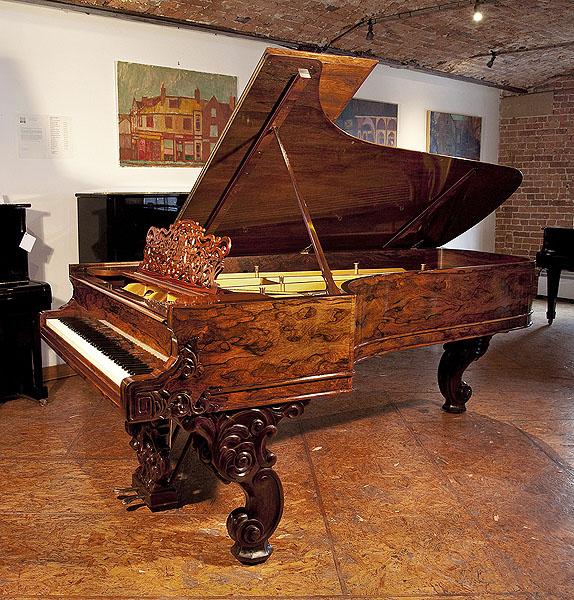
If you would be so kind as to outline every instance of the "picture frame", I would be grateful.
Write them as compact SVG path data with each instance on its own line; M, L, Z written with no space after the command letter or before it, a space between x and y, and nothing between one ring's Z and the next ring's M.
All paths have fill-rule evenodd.
M398 117L398 104L353 98L334 122L337 126L351 135L370 142L393 147L397 147Z
M116 61L119 150L120 166L167 167L200 167L204 165L223 131L234 109L237 95L237 77L143 64Z
M427 152L431 153L475 160L481 160L482 117L463 115L427 110L426 146Z

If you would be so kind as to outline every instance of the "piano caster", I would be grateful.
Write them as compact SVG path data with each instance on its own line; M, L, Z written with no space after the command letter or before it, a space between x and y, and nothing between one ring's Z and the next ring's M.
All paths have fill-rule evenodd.
M442 409L452 414L459 414L466 411L466 403L472 395L472 388L462 378L464 372L469 365L484 355L488 348L491 336L482 337L450 342L443 345L444 353L440 361L438 369L438 381L440 390L445 399Z
M265 541L260 547L250 548L252 547L244 548L235 543L231 549L232 555L241 563L245 565L256 565L265 562L269 557L273 551L273 548L266 539Z

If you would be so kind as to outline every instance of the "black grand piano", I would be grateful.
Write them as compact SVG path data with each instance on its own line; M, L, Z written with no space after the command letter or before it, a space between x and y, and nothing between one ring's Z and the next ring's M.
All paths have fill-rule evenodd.
M537 266L547 270L547 319L550 325L556 317L556 301L558 296L560 279L562 270L574 271L574 229L553 227L544 228L542 249L536 254L536 262Z
M467 366L485 353L492 335L529 325L535 278L534 262L513 256L438 248L487 216L519 187L522 174L508 167L380 146L351 137L333 123L374 66L373 60L269 49L264 55L176 222L168 230L150 228L142 263L75 264L69 269L75 295L62 309L43 314L43 338L83 377L118 406L139 461L126 502L137 497L153 511L178 507L178 474L184 461L171 453L174 433L189 435L183 449L194 447L201 458L224 482L240 484L246 495L245 505L232 511L226 523L237 559L247 565L265 561L272 552L269 540L282 516L283 488L273 468L276 458L265 446L282 418L298 416L311 399L351 391L355 363L387 352L443 342L446 346L437 372L446 412L463 413L472 388L461 379Z

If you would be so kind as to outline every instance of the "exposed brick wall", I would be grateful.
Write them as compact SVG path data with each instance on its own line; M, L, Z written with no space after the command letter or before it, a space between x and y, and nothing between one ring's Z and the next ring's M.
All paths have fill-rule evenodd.
M553 91L550 114L534 116L516 116L508 118L502 117L500 122L499 163L515 167L522 171L524 178L520 189L496 211L496 252L533 257L542 244L542 227L574 227L574 74L553 83L542 91Z

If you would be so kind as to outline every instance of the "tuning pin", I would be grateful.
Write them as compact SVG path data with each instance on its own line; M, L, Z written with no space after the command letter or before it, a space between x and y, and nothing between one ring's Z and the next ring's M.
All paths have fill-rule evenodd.
M354 265L354 274L358 275L359 273L359 262L355 262Z
M259 276L259 267L260 266L256 265L254 267L254 276L257 277Z

